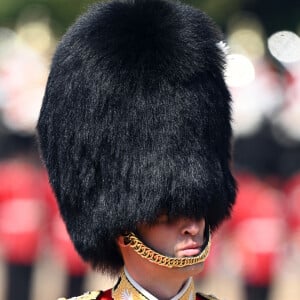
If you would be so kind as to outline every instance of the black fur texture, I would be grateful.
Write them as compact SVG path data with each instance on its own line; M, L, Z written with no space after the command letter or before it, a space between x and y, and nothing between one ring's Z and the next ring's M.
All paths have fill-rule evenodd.
M231 131L230 120L230 95L223 79L224 54L216 45L222 38L214 23L202 12L186 5L166 0L119 0L93 5L67 32L60 43L54 56L38 124L40 147L63 217L76 248L83 258L106 273L113 274L118 272L123 263L115 243L116 237L127 231L135 231L138 222L153 223L159 214L163 212L174 218L180 216L195 218L205 217L211 228L215 229L230 213L235 197L235 183L229 168Z

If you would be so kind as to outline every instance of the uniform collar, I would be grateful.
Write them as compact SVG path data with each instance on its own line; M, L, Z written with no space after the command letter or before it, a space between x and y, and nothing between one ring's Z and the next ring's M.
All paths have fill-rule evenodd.
M124 268L118 281L116 285L112 291L112 295L114 299L131 300L160 300L155 297L150 293L142 287L133 279L125 268ZM174 297L169 300L194 300L196 299L193 280L192 278L189 278L182 288L180 292Z

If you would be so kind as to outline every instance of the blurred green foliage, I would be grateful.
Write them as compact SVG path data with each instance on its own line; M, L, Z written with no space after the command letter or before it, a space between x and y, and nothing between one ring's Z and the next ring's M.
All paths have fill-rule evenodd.
M76 18L76 17L88 7L88 5L96 1L88 0L19 0L1 0L0 9L0 26L7 26L11 28L15 27L17 21L28 18L45 18L49 19L50 24L54 31L57 35L61 35L65 30Z

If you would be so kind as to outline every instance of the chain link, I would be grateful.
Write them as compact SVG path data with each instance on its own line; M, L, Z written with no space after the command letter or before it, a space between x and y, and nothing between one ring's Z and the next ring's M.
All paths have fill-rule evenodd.
M211 242L211 236L210 231L208 235L208 240L206 245L202 252L197 256L193 257L173 258L162 255L146 246L145 244L136 237L134 233L131 232L125 236L125 240L128 241L128 245L133 248L135 252L139 254L142 257L147 259L153 263L170 268L176 267L180 268L200 263L205 261L208 256L210 250Z

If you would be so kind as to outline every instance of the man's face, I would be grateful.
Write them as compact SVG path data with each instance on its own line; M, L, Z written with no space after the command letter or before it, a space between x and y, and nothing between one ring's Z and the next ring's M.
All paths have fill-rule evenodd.
M196 220L185 218L180 218L170 221L166 215L163 215L159 217L157 222L153 225L140 224L138 227L138 233L144 243L151 248L159 253L169 257L175 257L179 258L186 257L191 257L199 255L201 251L201 247L204 242L205 219Z

